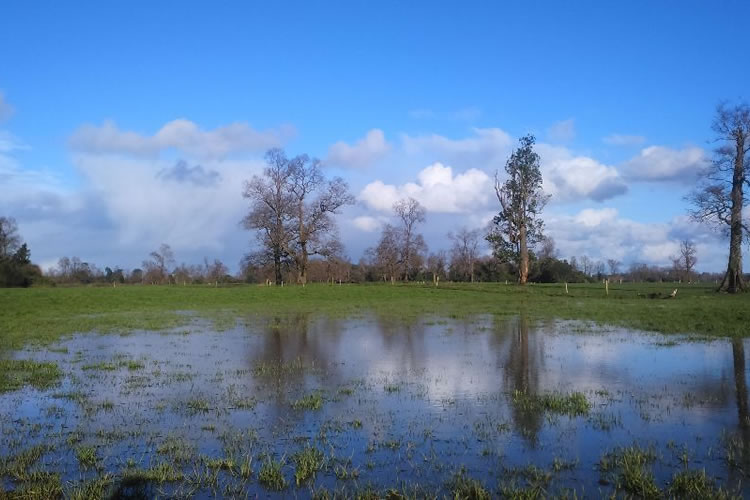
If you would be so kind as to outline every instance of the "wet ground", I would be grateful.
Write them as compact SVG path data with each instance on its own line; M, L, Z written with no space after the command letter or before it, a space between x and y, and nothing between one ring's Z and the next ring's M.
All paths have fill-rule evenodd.
M402 320L366 315L348 320L305 316L247 318L226 331L216 331L197 318L192 327L169 332L136 332L126 335L78 335L45 349L16 352L15 358L55 361L64 375L60 383L45 391L29 387L0 395L0 492L24 491L57 480L66 496L128 495L134 497L317 495L385 494L391 488L407 494L488 494L511 496L522 493L595 497L613 493L650 496L686 494L681 482L749 496L744 475L750 468L750 424L747 398L745 341L668 336L599 327L576 322L533 322L520 317L425 318Z

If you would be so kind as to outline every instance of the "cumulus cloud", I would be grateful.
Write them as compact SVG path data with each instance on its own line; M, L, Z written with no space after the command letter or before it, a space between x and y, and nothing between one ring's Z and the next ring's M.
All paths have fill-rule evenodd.
M621 216L616 209L608 207L595 209L588 208L572 214L547 213L544 217L546 225L546 233L554 239L560 255L565 258L585 255L604 263L607 259L616 259L627 264L637 262L665 266L671 265L671 257L679 253L679 242L685 238L697 243L699 265L700 269L720 269L723 264L724 250L717 242L715 236L706 227L695 223L683 215L667 221L647 223L635 221Z
M257 131L245 123L234 123L211 130L202 130L194 122L184 119L178 119L167 123L153 135L149 136L132 131L120 130L113 121L106 121L101 126L85 125L74 132L69 141L72 149L81 152L100 154L115 154L132 155L145 157L157 155L164 150L175 149L200 158L219 159L234 153L258 152L273 147L281 146L293 133L293 129L286 127L276 130Z
M488 169L498 169L503 167L511 150L512 140L510 136L502 130L497 128L473 128L473 136L462 139L452 139L436 134L413 136L405 134L401 136L403 150L408 155L418 157L428 163L439 161L465 168L470 167Z
M0 91L0 121L3 121L7 119L12 115L14 110L12 106L8 103L6 97L5 99L4 93Z
M646 139L644 136L637 135L615 134L610 134L601 140L606 144L616 146L637 146L645 143Z
M578 201L589 199L596 201L603 201L625 193L628 188L615 167L602 164L592 158L584 156L576 156L567 148L538 144L537 149L541 157L541 165L545 192L552 195L553 201L559 202Z
M89 185L103 200L108 217L117 224L117 242L126 246L143 245L144 250L165 241L178 250L212 249L216 251L224 248L228 234L236 231L246 205L240 194L243 181L263 167L262 161L227 160L210 162L190 168L186 162L169 163L165 160L107 155L76 154L73 161Z
M342 141L333 144L329 149L326 163L349 168L363 168L368 167L388 153L390 146L386 140L383 131L379 129L372 129L361 139L357 141L354 145L350 145Z
M574 139L576 134L575 127L575 123L573 118L572 118L555 123L547 131L547 135L552 142L563 143L568 142Z
M394 203L400 199L408 197L412 197L419 201L428 212L445 213L467 213L487 206L491 198L492 192L492 182L489 176L483 171L476 169L469 169L462 173L454 174L452 168L439 163L435 163L421 170L417 177L417 182L410 182L399 186L386 184L379 180L369 183L361 192L359 197L368 207L385 212L390 212Z
M367 232L373 232L379 229L383 223L383 219L381 217L363 216L358 216L353 219L352 222L354 226L362 231Z
M704 150L698 147L688 147L678 150L662 146L651 146L641 150L637 156L627 161L623 166L625 174L631 179L641 181L674 181L686 183L693 183L700 172L708 165L709 161Z

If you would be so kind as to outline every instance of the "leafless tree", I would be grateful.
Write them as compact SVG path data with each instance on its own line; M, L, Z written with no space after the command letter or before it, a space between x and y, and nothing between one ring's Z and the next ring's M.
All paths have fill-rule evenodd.
M425 221L425 211L422 205L412 197L400 200L393 205L393 209L401 224L401 259L403 275L404 279L408 281L410 275L414 268L416 255L418 250L426 246L422 237L416 234L416 225Z
M694 267L697 262L697 252L695 244L691 241L686 239L680 242L680 255L672 258L674 268L683 281L689 282L691 281Z
M733 294L745 290L742 274L742 238L750 234L747 222L742 220L742 211L747 202L744 197L744 187L750 186L750 177L748 173L747 154L750 149L750 106L744 103L733 106L723 103L719 103L712 127L719 145L714 152L714 160L705 173L702 185L687 197L694 207L689 213L695 220L713 225L729 235L729 255L727 269L719 289Z
M612 276L619 274L621 262L619 260L613 259L608 259L607 261L607 265L609 269L609 275Z
M348 192L348 185L339 177L327 182L320 169L320 162L305 155L288 158L283 150L276 148L268 151L266 155L267 166L262 177L256 176L246 183L243 196L251 201L250 213L243 219L244 228L259 231L258 236L269 260L273 262L276 284L283 282L283 265L286 260L292 260L297 268L299 282L303 284L307 281L307 265L310 255L323 253L331 237L335 232L335 222L332 217L343 205L353 203L353 198ZM258 260L256 255L252 260Z
M578 259L581 272L590 277L594 268L594 262L588 256L584 255Z
M464 227L459 230L455 233L449 233L448 237L454 242L451 251L451 267L470 280L473 284L475 276L475 265L479 249L479 242L481 234L479 229L471 230Z
M277 148L267 151L265 158L267 165L263 172L263 176L255 176L245 183L243 197L250 200L251 205L249 213L242 222L246 230L258 230L258 238L273 265L276 284L280 285L283 281L282 266L291 237L290 221L292 201L289 190L293 170L292 161L287 158L283 150Z
M495 191L502 208L494 220L495 228L486 238L494 246L494 252L501 260L513 262L517 266L519 284L525 284L528 278L529 266L529 248L541 239L543 226L540 215L549 198L542 190L542 180L539 155L533 150L535 139L532 134L520 138L520 145L512 154L506 164L507 179L501 184L497 172L495 176Z
M401 260L400 230L389 224L385 224L382 229L381 236L376 247L369 249L367 253L370 258L371 264L378 269L384 280L388 279L393 283L398 276Z
M337 213L342 206L354 203L354 197L349 193L347 183L338 177L326 182L320 168L320 161L314 158L310 159L306 154L295 158L290 162L291 172L289 187L291 202L291 219L290 230L291 236L288 240L286 251L294 260L298 273L298 282L304 285L307 280L307 266L310 254L330 254L341 245L336 236L336 225L332 215Z
M539 259L549 259L557 257L557 252L555 242L553 238L548 236L546 236L541 239L538 255Z
M175 264L173 251L169 245L162 243L158 250L154 251L149 254L150 260L144 260L142 264L146 272L147 281L163 283L167 282L169 278L169 268Z
M0 216L0 258L6 258L12 256L17 251L21 244L21 240L18 231L18 226L16 220L11 217Z
M219 259L214 259L212 263L206 258L204 256L204 261L205 277L207 282L212 283L218 284L220 282L224 281L224 277L228 274L228 270L227 266L222 263Z
M445 251L441 250L437 252L429 255L427 259L427 267L428 271L433 275L433 279L437 277L441 277L444 278L446 274L446 266L447 260Z

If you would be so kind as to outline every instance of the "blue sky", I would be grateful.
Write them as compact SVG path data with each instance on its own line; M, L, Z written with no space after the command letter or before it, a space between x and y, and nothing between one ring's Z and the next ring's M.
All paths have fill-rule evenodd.
M240 195L242 180L260 171L263 149L280 144L291 154L306 152L324 159L329 174L346 177L359 201L338 218L342 239L354 261L375 241L392 196L414 195L429 209L424 231L431 249L445 248L445 232L463 225L481 227L496 209L489 179L504 161L519 136L530 131L538 136L546 189L554 195L544 217L562 256L578 255L665 264L682 236L699 242L699 269L718 270L725 264L722 238L687 221L683 199L710 155L710 121L719 99L742 99L748 78L742 22L750 10L746 2L721 2L383 2L290 2L240 3L144 2L8 3L0 11L0 182L5 184L0 213L16 217L36 261L47 267L63 255L76 255L101 265L137 266L162 241L172 244L179 260L194 262L219 256L233 268L253 238L236 227L245 205ZM197 177L186 179L167 175L181 158Z

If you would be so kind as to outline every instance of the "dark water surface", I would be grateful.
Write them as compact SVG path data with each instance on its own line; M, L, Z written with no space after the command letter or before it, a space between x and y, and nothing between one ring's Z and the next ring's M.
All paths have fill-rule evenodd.
M530 488L547 495L575 493L587 497L633 492L614 458L636 448L649 457L643 468L664 491L676 472L703 469L717 486L748 496L744 472L750 469L750 433L748 423L746 340L703 340L597 327L577 322L533 322L524 318L474 317L466 319L426 318L404 320L368 315L348 319L302 316L246 319L230 330L216 332L197 320L192 328L167 333L137 332L126 335L77 335L48 349L17 352L15 357L56 361L65 375L60 385L45 391L29 388L0 395L0 455L7 460L38 444L48 445L32 469L59 473L67 492L95 478L106 477L111 491L147 496L264 496L275 493L258 477L265 463L280 462L286 485L281 495L306 497L326 489L348 495L370 488L450 494L458 478L477 480L494 495ZM315 478L296 486L294 455L309 446L324 454ZM584 412L523 404L542 394L563 398L580 391L591 406ZM97 465L82 466L77 450L94 447ZM143 471L172 470L169 480L144 479ZM8 492L19 486L7 475L0 482ZM308 395L313 409L303 408L298 402Z

